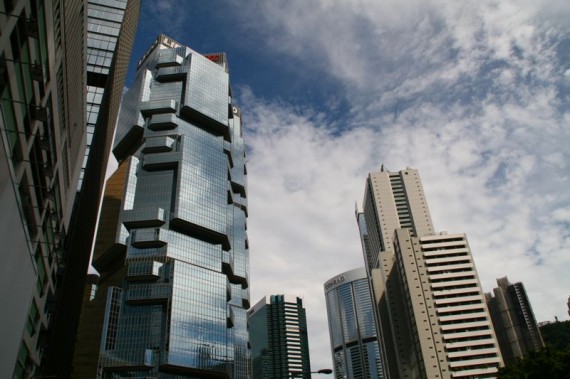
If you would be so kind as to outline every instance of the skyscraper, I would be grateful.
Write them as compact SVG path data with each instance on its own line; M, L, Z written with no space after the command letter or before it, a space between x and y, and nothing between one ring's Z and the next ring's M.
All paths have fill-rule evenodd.
M305 309L303 308L302 299L293 295L271 295L263 298L248 311L248 320L251 343L252 367L252 379L285 379L294 377L296 373L307 372L301 376L310 379L310 364L306 317Z
M106 191L92 265L100 272L99 292L83 308L80 334L87 328L99 327L99 334L78 344L75 362L86 350L99 348L97 375L103 378L137 376L162 378L171 376L184 377L246 378L249 358L246 310L249 306L248 270L249 258L246 228L247 207L245 153L239 108L233 106L226 57L223 53L202 55L161 34L138 63L135 82L125 95L120 115L114 152L120 164Z
M58 291L64 259L63 249L70 226L81 159L85 148L85 134L84 123L85 101L83 94L84 75L83 40L85 36L81 0L64 4L59 1L12 0L0 2L0 209L0 240L2 244L2 264L0 270L0 297L5 310L0 317L0 334L2 338L2 352L0 356L0 377L28 377L37 375L45 352L49 347L47 337Z
M511 285L506 277L497 279L498 287L494 288L493 293L486 294L486 298L505 364L516 362L516 358L524 356L530 351L537 351L544 347L541 335L523 284L519 282L512 284Z
M398 172L382 171L369 174L363 204L363 212L357 212L357 220L360 230L367 271L371 281L376 310L376 318L380 334L384 367L390 378L416 378L487 377L495 375L502 360L490 317L465 235L459 234L435 233L417 170L408 169Z
M337 379L365 379L383 378L379 345L374 318L374 307L365 268L359 268L339 274L327 281L324 286L326 300L328 320L335 375Z

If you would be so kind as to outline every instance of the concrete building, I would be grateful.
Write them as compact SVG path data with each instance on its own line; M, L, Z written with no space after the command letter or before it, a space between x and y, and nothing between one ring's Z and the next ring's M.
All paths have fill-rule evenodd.
M544 344L529 300L523 284L519 282L512 284L511 285L506 277L497 279L498 287L493 289L493 294L490 293L486 294L486 298L505 364L514 363L516 359L525 355L530 351L537 351L543 348Z
M360 231L367 271L371 284L376 310L376 321L381 338L382 361L386 376L392 378L420 378L493 377L502 363L500 352L484 297L466 238L463 234L435 233L417 170L408 169L397 172L382 171L369 174L361 213L357 211L356 216Z
M302 299L293 295L271 295L263 298L248 311L248 321L251 347L252 369L252 379L286 379L296 376L296 373L308 372L301 377L310 378L310 363L307 330L306 314L302 303Z
M119 118L114 154L121 164L107 185L92 264L100 274L97 293L84 304L79 332L82 337L75 352L74 377L116 378L128 376L154 378L178 377L247 378L249 355L246 310L249 306L249 256L246 229L247 205L245 155L240 112L232 103L226 55L222 53L202 55L162 34L139 61L135 82L125 95Z
M368 379L383 378L380 350L374 318L374 307L365 268L358 268L335 276L327 281L324 285L329 329L335 376L338 379Z

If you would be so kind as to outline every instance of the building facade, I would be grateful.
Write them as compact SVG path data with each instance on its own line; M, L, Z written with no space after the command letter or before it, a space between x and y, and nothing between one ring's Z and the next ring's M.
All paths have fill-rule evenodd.
M251 347L252 379L286 379L297 376L307 378L311 377L306 315L301 298L291 295L271 295L263 298L248 311L248 321Z
M543 348L544 344L529 300L523 284L519 282L512 284L511 285L506 277L497 279L498 287L493 289L493 294L489 293L485 295L503 357L506 364L514 363L516 359L525 355L530 351L537 351Z
M361 236L366 267L374 298L376 319L380 336L385 375L391 378L422 378L491 377L496 374L502 361L491 320L466 238L463 234L435 233L417 170L408 169L397 172L382 171L369 174L363 202L363 211L356 214Z
M75 355L75 361L95 368L96 372L87 373L85 377L111 378L136 376L152 378L182 377L247 378L249 357L246 311L249 306L249 256L246 229L247 205L245 155L240 112L232 103L226 55L222 53L202 55L161 34L139 62L135 82L125 95L119 119L114 153L120 163L118 171L110 178L105 196L92 264L100 274L97 293L83 307L80 334L91 328L97 328L99 332L79 343ZM97 364L89 363L93 349L99 350Z
M324 285L329 329L335 376L338 379L366 379L383 378L381 358L374 317L374 308L368 280L364 267L339 274L327 281Z
M49 345L41 374L48 376L70 377L71 367L83 296L82 291L85 283L98 216L99 207L104 185L104 180L126 76L140 11L140 0L89 0L83 3L83 13L85 28L82 43L86 56L83 70L85 74L83 93L85 102L84 115L84 139L85 147L77 161L81 163L78 178L70 184L77 192L73 206L74 210L71 219L65 243L65 269L60 280L60 287L49 337ZM65 7L70 5L62 2Z
M59 1L12 0L0 2L0 206L2 210L0 218L0 239L2 243L2 267L0 271L0 297L5 308L10 310L0 315L0 333L3 337L0 358L0 377L26 377L39 376L42 363L49 348L49 331L52 327L52 318L60 292L61 276L65 260L64 248L71 222L81 158L84 154L86 137L84 125L85 103L83 88L85 77L83 40L85 27L82 1L63 4Z

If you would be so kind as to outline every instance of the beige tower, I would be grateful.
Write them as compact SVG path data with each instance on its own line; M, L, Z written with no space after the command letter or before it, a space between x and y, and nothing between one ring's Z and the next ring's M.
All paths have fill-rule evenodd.
M467 241L463 234L448 235L444 233L435 233L417 170L408 169L398 172L380 171L369 175L363 203L363 211L357 214L367 268L376 304L376 320L381 342L385 376L391 378L426 378L493 377L502 362L494 331Z

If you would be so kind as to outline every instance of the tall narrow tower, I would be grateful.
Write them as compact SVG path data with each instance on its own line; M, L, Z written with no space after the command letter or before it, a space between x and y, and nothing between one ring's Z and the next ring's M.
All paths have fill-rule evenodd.
M305 309L303 308L302 299L293 295L271 295L263 298L248 311L248 319L252 350L252 379L287 379L299 375L305 378L310 378L310 364L306 317Z
M391 378L449 378L461 377L480 378L494 375L502 361L492 324L465 234L435 233L417 170L407 169L399 172L378 172L369 174L363 204L364 211L356 214L361 236L365 261L376 307L376 322L380 333L385 374Z
M226 55L222 53L203 55L161 34L139 62L135 82L125 96L120 116L114 153L121 164L104 201L99 235L92 263L101 275L98 294L84 306L82 325L92 329L98 311L100 335L79 348L87 351L94 346L100 347L97 374L103 378L121 375L158 378L173 375L181 377L242 378L247 376L249 355L246 316L249 300L248 278L249 258L246 230L247 206L245 156L240 111L232 103ZM117 191L123 195L117 200Z

